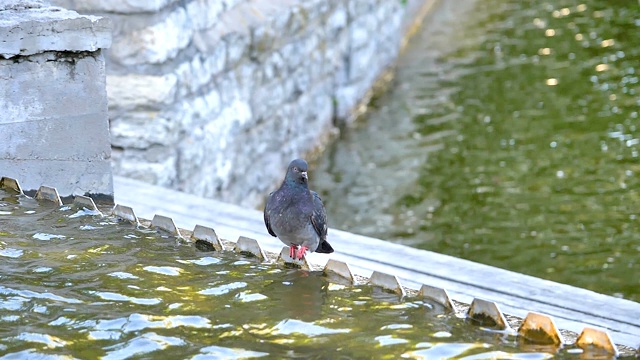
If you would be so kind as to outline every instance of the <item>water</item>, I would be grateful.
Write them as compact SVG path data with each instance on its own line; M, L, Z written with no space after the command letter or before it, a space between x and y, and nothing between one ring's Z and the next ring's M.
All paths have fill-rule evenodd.
M364 120L354 128L345 129L336 144L329 148L310 173L313 188L319 192L327 204L330 226L496 266L640 302L639 182L640 38L640 8L636 1L613 2L600 0L574 1L467 0L442 2L399 60L396 77L389 91L377 99Z
M230 252L202 252L183 240L152 230L68 206L59 207L0 191L0 359L65 359L184 358L188 359L291 358L452 358L467 359L502 358L517 359L580 358L581 350L570 345L560 350L523 344L511 333L499 332L470 324L460 315L447 313L415 297L404 298L364 285L352 286L314 272L289 269Z

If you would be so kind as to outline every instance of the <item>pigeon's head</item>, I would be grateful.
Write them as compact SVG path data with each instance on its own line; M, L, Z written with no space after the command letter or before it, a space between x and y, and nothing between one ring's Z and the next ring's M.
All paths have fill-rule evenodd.
M292 181L296 183L303 184L307 183L308 177L307 173L308 169L308 165L306 161L302 159L295 159L289 164L286 176L286 181Z

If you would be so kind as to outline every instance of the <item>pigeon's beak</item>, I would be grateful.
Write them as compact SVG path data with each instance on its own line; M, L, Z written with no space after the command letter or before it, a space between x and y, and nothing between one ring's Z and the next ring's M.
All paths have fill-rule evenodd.
M308 176L306 171L302 171L304 172L301 172L301 175L304 179L308 179Z

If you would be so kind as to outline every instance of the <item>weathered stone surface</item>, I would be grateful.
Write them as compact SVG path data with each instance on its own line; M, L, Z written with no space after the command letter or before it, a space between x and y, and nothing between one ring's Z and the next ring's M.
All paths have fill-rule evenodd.
M69 117L81 114L92 114L101 113L106 116L106 102L104 85L104 63L100 54L92 55L78 55L50 52L26 57L17 62L10 60L0 60L0 78L3 82L0 86L0 123L8 123Z
M108 78L109 110L114 151L113 160L116 173L175 188L200 195L251 206L262 203L265 195L281 177L281 170L293 158L302 156L326 143L338 124L343 123L380 74L397 57L403 32L421 5L436 0L339 0L335 1L315 0L156 0L148 2L137 0L52 0L59 4L76 6L84 11L111 12L115 23L114 43L108 57L111 73Z
M7 59L18 55L22 56L36 54L47 51L95 51L102 48L108 48L111 43L111 23L108 18L92 16L83 16L73 11L45 6L38 2L22 2L12 1L7 4L0 4L0 28L0 57Z
M169 74L161 76L144 75L133 74L124 76L112 75L107 76L107 93L111 111L128 111L138 109L161 109L172 104L175 98L177 83L177 77L173 74Z
M106 113L92 113L39 121L23 121L7 123L0 123L0 158L19 161L38 160L86 161L110 161L110 148L107 124ZM78 133L78 129L91 130L84 133Z
M114 41L111 51L112 58L116 58L122 65L135 65L147 63L152 64L158 64L168 60L176 56L178 52L188 44L193 34L193 29L185 25L189 19L186 11L182 8L178 8L177 10L169 14L164 21L142 29L133 31L125 38L118 38Z

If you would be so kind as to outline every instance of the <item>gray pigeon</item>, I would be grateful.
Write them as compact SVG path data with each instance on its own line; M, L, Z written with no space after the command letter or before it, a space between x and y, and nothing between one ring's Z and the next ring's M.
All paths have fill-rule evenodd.
M327 225L326 212L322 201L316 192L309 190L307 173L308 165L304 159L296 159L289 164L285 178L280 188L269 195L264 211L264 220L269 234L280 239L284 244L290 246L290 256L295 259L302 259L307 252L330 253L334 251L330 244L326 241L327 231Z

